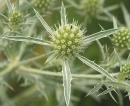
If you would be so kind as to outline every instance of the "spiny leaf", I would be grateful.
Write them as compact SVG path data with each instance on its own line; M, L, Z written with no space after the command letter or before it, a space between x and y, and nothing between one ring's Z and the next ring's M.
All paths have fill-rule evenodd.
M50 61L52 62L57 56L58 55L54 53L46 60L45 64L46 63Z
M17 36L6 36L2 38L10 40L19 41L30 42L43 45L51 45L49 43L43 40L31 37Z
M113 92L114 87L110 87L112 88L109 88L98 95L99 96L104 95L111 92L112 90Z
M52 30L42 17L34 8L35 13L37 17L40 21L49 34L53 35L53 31Z
M13 13L13 8L11 3L10 0L6 0L8 9L10 14L12 11Z
M87 44L99 39L104 38L102 37L107 37L107 36L112 34L119 30L120 29L111 29L107 30L98 32L86 37L85 41Z
M61 12L60 10L61 20L61 24L62 26L66 24L67 23L66 20L66 10L62 1Z
M124 17L126 25L129 27L130 27L130 15L126 8L125 8L124 4L121 4L121 8L123 12Z
M117 23L115 17L113 17L113 26L116 30L118 28Z
M99 72L108 78L113 81L116 81L116 79L112 76L105 70L101 67L92 61L80 55L76 56L84 63L89 66L95 70Z
M106 81L105 83L112 86L119 88L126 89L130 89L130 85L124 82L116 82Z
M71 81L72 79L69 65L67 60L63 60L63 68L62 66L63 79L64 93L65 99L67 106L69 106L70 99L71 91Z
M94 87L86 96L90 95L99 91L99 90L102 86L102 83L100 83L95 86Z

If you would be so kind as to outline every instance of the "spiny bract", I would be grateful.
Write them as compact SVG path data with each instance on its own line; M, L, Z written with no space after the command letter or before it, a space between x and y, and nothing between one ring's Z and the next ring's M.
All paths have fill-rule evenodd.
M40 12L43 13L47 11L50 7L52 2L52 0L32 0L32 6Z
M112 42L115 47L120 49L123 48L128 48L129 47L130 39L130 33L128 29L124 27L122 28L117 32L113 35Z
M12 29L15 29L13 30L17 29L22 22L23 21L22 16L22 14L18 11L13 11L13 12L9 14L9 23Z
M82 52L84 48L84 41L83 43L84 38L83 33L84 35L84 30L80 30L80 27L76 26L78 25L72 24L67 24L63 26L61 26L54 32L54 36L52 36L52 46L54 49L55 53L59 55L60 54L62 58L66 58L69 57L69 58L77 56L75 55L78 54Z
M81 0L80 6L81 10L83 10L86 15L90 17L92 17L96 16L99 12L102 6L101 0Z

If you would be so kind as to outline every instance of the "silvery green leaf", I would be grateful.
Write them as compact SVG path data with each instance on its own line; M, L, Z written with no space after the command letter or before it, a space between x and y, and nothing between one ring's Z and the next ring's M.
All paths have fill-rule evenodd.
M114 88L112 87L110 88L109 88L98 95L99 96L104 95L111 92L111 90L112 92Z
M116 30L118 28L117 23L115 17L113 17L113 25Z
M45 63L49 62L50 60L52 62L57 56L58 55L53 52L54 53L50 56L48 58Z
M130 89L130 85L125 82L116 82L106 81L105 83L112 86L119 88L126 89Z
M117 3L116 5L112 5L108 7L105 8L105 10L110 11L112 11L119 8L119 5Z
M66 24L67 23L66 18L66 10L62 1L61 12L60 10L61 20L61 24L62 26Z
M77 56L81 61L95 70L99 72L108 78L113 81L116 81L116 79L112 76L105 70L101 67L92 61L80 55L77 55Z
M105 59L105 55L104 48L100 42L99 41L98 39L97 42L97 43L101 52L103 59L104 60Z
M63 60L62 72L63 74L63 83L64 89L64 93L66 104L68 106L69 106L70 99L71 91L71 81L72 79L69 65L67 60Z
M120 29L108 29L110 30L106 30L98 32L86 37L85 41L87 44L99 39L104 38L102 37L106 37L114 33Z
M50 45L48 42L40 39L31 37L17 36L6 36L2 38L10 40L19 41L30 42L43 45Z
M130 15L128 11L124 5L125 4L121 4L121 8L123 12L124 17L126 25L128 26L126 27L130 27Z
M7 20L9 19L4 15L5 14L0 13L1 16Z
M99 91L99 90L102 86L102 83L100 83L95 86L94 87L86 96L90 95Z
M49 34L53 35L53 31L52 30L42 17L34 8L35 13L37 17L40 21Z
M11 0L6 0L8 9L10 14L12 11L13 13L13 7L10 1Z
M114 96L113 96L111 92L109 92L110 95L113 100L117 103L118 103Z

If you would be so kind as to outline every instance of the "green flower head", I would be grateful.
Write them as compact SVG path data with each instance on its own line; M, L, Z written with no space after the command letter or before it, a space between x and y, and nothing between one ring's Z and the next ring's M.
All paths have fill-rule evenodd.
M101 0L81 0L80 5L81 10L83 10L86 15L90 17L94 17L95 16L99 13L102 6L102 4Z
M40 12L43 13L45 12L50 8L53 1L54 0L32 0L32 2L31 2L33 7Z
M22 22L23 21L22 14L18 11L14 10L13 12L9 14L9 23L10 27L14 30L17 29Z
M130 39L130 33L128 29L124 27L122 28L117 32L113 35L112 42L115 47L120 49L124 48L128 48L129 47Z
M58 26L60 27L54 31L54 35L52 37L51 43L54 50L56 54L61 56L63 58L69 58L74 57L78 54L82 52L83 52L84 48L85 48L84 39L85 38L84 35L84 30L81 30L79 26L75 23L69 24L66 23L65 25Z
M127 62L127 63L120 67L120 72L118 76L118 80L121 81L125 79L123 78L126 78L130 76L130 62Z

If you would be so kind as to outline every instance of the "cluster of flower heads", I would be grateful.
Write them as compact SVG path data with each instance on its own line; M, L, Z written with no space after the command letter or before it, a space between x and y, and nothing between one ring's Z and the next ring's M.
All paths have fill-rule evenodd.
M12 29L14 29L14 30L18 28L23 21L22 14L18 11L14 10L13 12L9 14L9 24Z
M32 2L31 2L33 7L37 10L42 13L46 12L50 7L52 3L53 0L32 0Z
M120 68L120 72L118 78L120 80L124 80L124 78L126 78L130 76L130 62L125 63L127 64L123 64L125 65Z
M100 12L102 5L102 4L101 0L81 0L80 5L81 10L83 10L86 15L90 17L94 17L95 16Z
M72 58L76 56L76 55L82 52L83 52L84 48L85 48L84 43L83 41L85 37L83 35L85 31L80 29L79 25L78 27L75 23L71 24L68 24L61 26L54 32L54 36L52 36L52 40L51 42L53 43L51 43L54 50L57 55L59 55L60 54L62 58L69 58L67 57Z
M121 49L124 48L128 48L130 43L130 34L129 29L128 29L124 27L122 28L114 34L112 39L113 45L117 48Z

